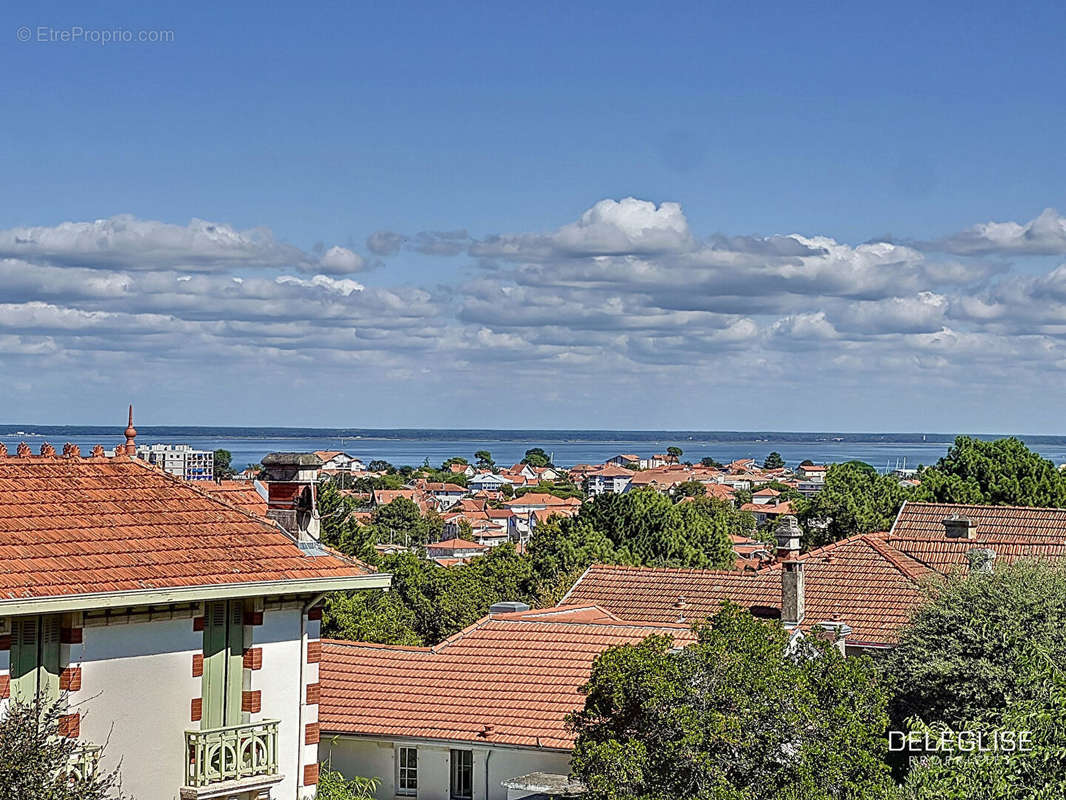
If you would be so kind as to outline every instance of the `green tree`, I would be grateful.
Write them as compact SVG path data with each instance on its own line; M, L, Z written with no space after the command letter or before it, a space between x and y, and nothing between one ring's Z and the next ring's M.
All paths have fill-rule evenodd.
M71 776L68 769L80 745L78 740L59 735L59 716L67 712L65 699L48 703L38 700L28 702L8 701L0 722L0 800L119 800L124 797L120 789L120 777L118 771L102 772L81 778Z
M590 800L853 800L881 796L892 787L884 760L887 696L868 658L844 658L836 649L812 638L801 642L797 654L788 652L787 635L780 625L763 621L728 603L705 626L697 628L697 643L678 649L668 636L652 636L639 643L610 648L595 660L588 683L581 689L586 696L584 708L568 717L577 738L571 765L574 775L585 782Z
M683 455L683 451L680 447L674 446L670 446L666 448L667 454L676 460L680 460L681 456Z
M901 633L899 645L891 652L885 667L895 687L892 714L897 728L908 718L916 715L928 723L944 723L957 726L973 720L993 718L1013 702L1032 699L1031 670L1027 668L1034 652L1058 664L1066 664L1066 564L1042 562L1022 562L997 566L991 574L956 575L937 588L936 598L921 608Z
M216 479L231 479L237 474L237 470L231 466L232 457L232 453L227 450L219 448L214 451L213 456L213 474Z
M700 462L703 467L715 469L721 469L724 465L720 462L713 458L714 457L703 457Z
M387 461L379 459L371 460L367 466L369 471L374 472L393 472L394 470L393 466Z
M1001 714L967 723L968 734L983 737L986 742L1002 740L1005 733L1017 740L1018 732L1026 733L1026 746L989 753L955 747L948 753L933 753L920 760L908 771L902 795L909 800L1051 800L1066 797L1066 724L1066 675L1059 665L1052 663L1037 653L1032 653L1024 668L1025 683L1030 687L1025 700L1012 701ZM912 723L912 730L937 742L945 732L950 742L953 737L945 725L930 725L918 720Z
M347 779L338 771L334 771L328 767L320 773L315 795L318 800L373 800L381 781L375 777L371 778L355 777Z
M935 466L921 471L919 497L939 502L978 503L1052 507L1066 507L1066 475L1051 462L1028 448L1018 438L1006 438L990 441L960 436Z
M495 467L495 463L490 452L486 450L478 450L474 454L478 467L482 469L491 469Z
M551 466L551 460L547 453L542 448L536 447L527 450L523 458L520 463L527 464L532 467L538 467L538 468Z
M784 459L779 452L775 451L769 453L763 464L764 469L772 470L783 468L785 465Z
M891 476L878 474L874 468L862 462L850 461L828 466L824 487L811 500L798 502L798 515L806 530L808 547L820 546L856 534L888 530L904 500L910 496L909 491L900 486L898 480Z
M414 545L425 544L429 539L429 526L417 504L405 497L397 497L388 503L377 508L373 512L371 518L373 524L384 536L378 541L389 541Z
M413 612L396 593L369 590L346 593L335 593L328 596L323 613L323 635L333 638L396 645L423 645L423 640L415 629L416 618Z

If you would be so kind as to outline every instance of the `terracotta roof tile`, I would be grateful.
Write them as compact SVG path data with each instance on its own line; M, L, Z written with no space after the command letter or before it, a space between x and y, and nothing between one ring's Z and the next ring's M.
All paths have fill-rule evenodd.
M433 648L409 648L325 640L320 668L321 698L318 717L323 731L359 735L424 738L493 743L569 750L574 742L564 723L566 715L584 705L578 688L587 680L594 657L611 645L636 642L653 633L668 634L685 643L693 640L687 626L645 625L615 621L607 612L586 606L490 616ZM491 735L485 736L485 726L491 726Z
M137 460L124 457L110 458L0 457L0 597L6 599L282 580L363 575L369 571L361 565L335 556L308 558L296 546L292 538L272 524L215 497L208 491Z

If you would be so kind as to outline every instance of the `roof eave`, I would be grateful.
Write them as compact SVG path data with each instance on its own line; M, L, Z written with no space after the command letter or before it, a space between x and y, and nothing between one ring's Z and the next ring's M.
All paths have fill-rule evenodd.
M281 580L142 589L112 592L0 599L0 616L6 616L163 605L179 603L251 597L313 594L364 589L388 589L391 585L391 573L371 573L365 575Z

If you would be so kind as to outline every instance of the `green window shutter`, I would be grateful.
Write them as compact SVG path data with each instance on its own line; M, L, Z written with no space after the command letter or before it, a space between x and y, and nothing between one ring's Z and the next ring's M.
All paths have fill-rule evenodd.
M225 724L226 682L226 671L228 654L226 625L227 621L227 603L223 601L207 603L205 611L204 636L204 668L202 680L202 690L203 706L201 725L202 730L221 727Z
M39 636L39 621L35 616L25 618L15 618L12 622L12 636L10 656L10 686L12 699L25 703L34 701L37 690L37 683Z
M229 602L229 623L227 635L228 657L226 683L226 725L236 725L242 723L243 664L244 636L243 622L244 608L243 601L234 600Z
M60 644L61 618L58 614L41 617L40 624L40 648L37 691L41 694L43 702L52 703L60 698Z

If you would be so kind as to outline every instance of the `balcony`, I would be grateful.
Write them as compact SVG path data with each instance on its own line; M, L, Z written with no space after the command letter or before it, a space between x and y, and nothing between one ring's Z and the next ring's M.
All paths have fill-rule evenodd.
M97 775L102 746L84 744L75 749L71 754L66 773L67 778L72 781L79 782L91 779Z
M268 720L264 722L185 732L187 757L185 783L181 793L183 798L207 798L226 795L234 791L264 788L280 781L282 777L278 772L277 742L279 721Z

